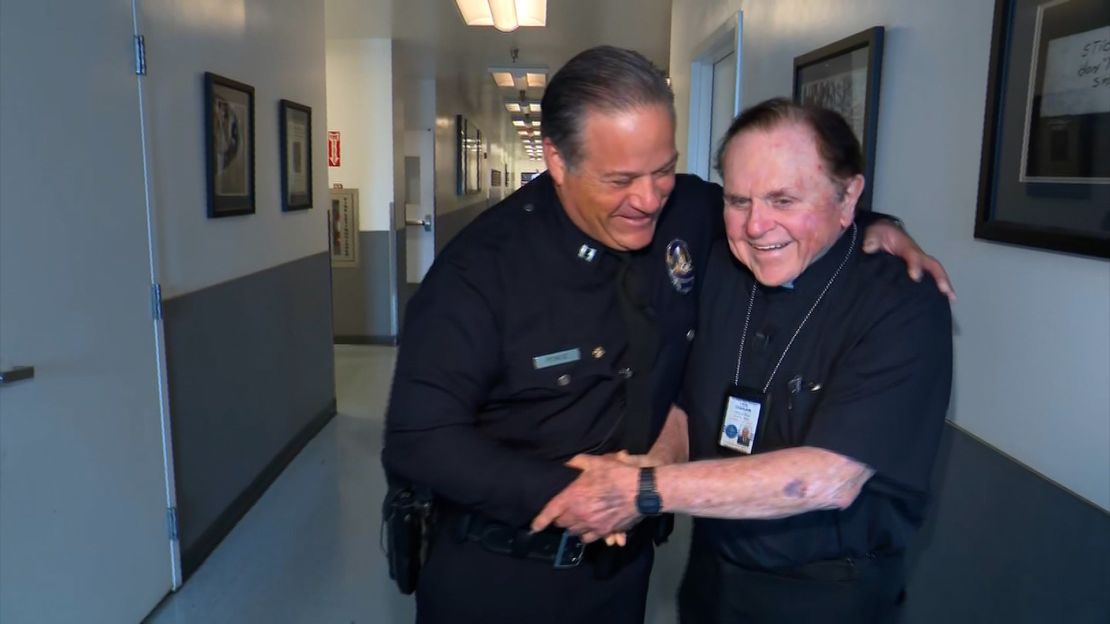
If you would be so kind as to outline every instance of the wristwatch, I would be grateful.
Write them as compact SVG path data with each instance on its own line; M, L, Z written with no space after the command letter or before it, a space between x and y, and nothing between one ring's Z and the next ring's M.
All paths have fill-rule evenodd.
M640 470L638 492L636 498L636 507L639 514L650 517L660 515L662 511L662 500L656 488L655 475L655 470L651 467L647 467Z

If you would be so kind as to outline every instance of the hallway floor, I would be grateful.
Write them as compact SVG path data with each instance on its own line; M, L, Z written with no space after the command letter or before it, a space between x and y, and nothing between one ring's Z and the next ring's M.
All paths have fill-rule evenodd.
M338 415L310 442L179 592L166 599L146 620L151 624L221 624L265 622L275 624L384 624L413 622L414 616L413 598L399 594L388 577L385 559L379 547L380 505L386 487L379 459L385 410L396 348L340 345L335 350ZM649 604L648 624L669 624L675 621L673 599L688 545L688 528L683 524L668 545L658 551Z

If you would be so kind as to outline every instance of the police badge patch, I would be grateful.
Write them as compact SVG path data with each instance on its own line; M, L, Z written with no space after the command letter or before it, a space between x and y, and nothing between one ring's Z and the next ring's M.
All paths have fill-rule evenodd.
M665 258L668 274L672 284L677 291L683 294L689 293L693 289L694 279L694 268L688 246L685 241L676 238L667 245Z

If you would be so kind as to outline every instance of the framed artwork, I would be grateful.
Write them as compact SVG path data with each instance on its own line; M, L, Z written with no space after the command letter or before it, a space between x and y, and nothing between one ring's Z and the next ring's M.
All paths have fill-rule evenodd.
M490 173L491 177L490 187L492 188L501 186L501 179L502 173L500 169L491 169Z
M820 106L840 113L854 130L862 148L864 161L864 173L867 183L858 204L859 210L870 210L874 176L875 152L884 34L884 27L877 26L805 54L794 59L793 100L797 103Z
M1110 257L1110 5L1104 0L996 0L990 59L975 234L977 238L1100 257Z
M348 268L359 267L358 189L331 189L330 198L331 207L329 217L330 228L329 245L331 252L331 266L337 268Z
M462 195L480 192L481 188L480 163L482 151L482 139L480 130L461 115L456 115L456 122L457 139L456 168L457 175L456 182L456 194Z
M282 205L283 211L310 209L312 205L312 191L311 108L285 99L279 103L281 167Z
M207 175L207 208L209 217L214 218L255 213L254 87L208 72L204 77L206 171Z

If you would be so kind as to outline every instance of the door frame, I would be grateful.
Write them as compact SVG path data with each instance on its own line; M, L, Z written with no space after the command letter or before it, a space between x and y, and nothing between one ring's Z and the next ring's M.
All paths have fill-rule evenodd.
M707 180L713 163L710 156L713 89L713 76L715 64L735 51L735 91L733 95L733 117L739 112L742 99L742 61L743 11L739 11L724 22L695 49L694 59L691 64L689 124L688 133L688 171Z
M157 241L158 223L153 194L152 149L147 131L149 114L145 96L146 86L145 73L137 72L137 90L143 171L147 243L148 269L152 286L152 297L154 344L155 348L154 361L158 396L167 518L171 575L171 591L176 591L184 583L178 525L176 484L171 419L168 392L168 378L164 323L162 309L159 255ZM137 41L143 32L138 0L132 0L133 31Z

